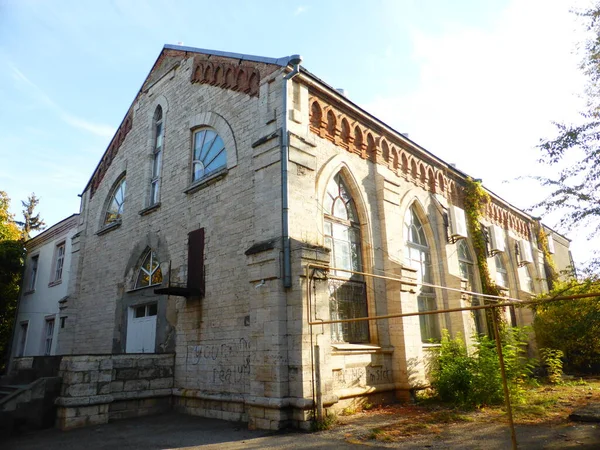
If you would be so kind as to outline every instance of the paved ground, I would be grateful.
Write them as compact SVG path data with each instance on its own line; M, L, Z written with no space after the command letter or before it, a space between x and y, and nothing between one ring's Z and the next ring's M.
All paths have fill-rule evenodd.
M448 426L441 433L407 438L401 442L388 443L370 439L355 439L363 432L366 437L374 424L359 418L353 419L333 430L316 433L287 432L274 434L262 431L249 431L245 424L240 424L171 413L164 415L120 421L104 425L64 432L53 429L26 433L0 443L2 450L60 450L83 449L87 450L146 449L222 449L354 449L368 447L400 448L409 450L424 449L510 449L510 435L505 424L479 424L471 423ZM570 449L595 450L600 449L600 423L577 423L573 422L556 426L518 426L517 431L520 449Z

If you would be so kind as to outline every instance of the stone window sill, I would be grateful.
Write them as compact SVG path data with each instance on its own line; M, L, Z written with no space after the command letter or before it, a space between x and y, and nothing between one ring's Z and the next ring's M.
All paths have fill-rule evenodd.
M371 344L361 344L338 343L331 344L334 354L353 354L376 353L392 353L394 348L384 348L380 346Z
M62 283L62 279L57 280L53 281L48 284L48 287L53 287L61 284Z
M194 193L218 181L226 176L228 172L228 168L223 168L214 173L211 174L201 179L194 182L184 190L184 194L185 193L189 195Z
M119 220L106 225L96 232L95 234L99 236L103 235L120 227L121 225L121 221Z
M23 295L29 295L35 293L35 289L31 289L33 290L29 290L23 293Z
M140 216L144 216L149 214L159 209L162 203L158 202L145 208L139 211L138 213Z

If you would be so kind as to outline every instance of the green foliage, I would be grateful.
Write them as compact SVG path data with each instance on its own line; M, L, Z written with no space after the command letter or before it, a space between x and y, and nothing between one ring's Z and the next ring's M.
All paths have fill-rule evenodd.
M29 196L27 201L22 201L24 221L16 223L22 228L22 237L25 239L29 239L31 231L32 232L45 230L45 222L40 218L40 214L34 214L35 209L39 203L39 198L36 197L35 193L33 193Z
M596 297L558 301L540 304L535 307L534 329L539 348L549 348L559 350L564 353L565 372L589 372L600 373L600 295ZM583 281L572 280L557 283L554 289L550 292L548 296L564 296L600 292L600 277L591 277Z
M21 283L25 252L24 243L20 239L21 233L15 222L12 214L8 210L11 201L5 192L0 191L0 374L4 371L6 365L8 346L11 336L19 291Z
M553 289L554 285L558 280L558 272L555 264L550 252L549 248L547 235L544 230L539 220L536 224L537 232L537 236L538 242L543 254L544 265L544 269L549 289Z
M547 348L543 348L539 351L543 366L545 368L549 382L553 384L557 384L562 382L563 368L563 363L562 359L565 354L560 350Z
M503 391L500 367L495 341L485 336L477 337L476 351L469 355L464 341L459 337L451 339L448 332L444 329L440 347L433 362L432 378L431 383L441 401L457 405L475 407L503 403ZM511 328L502 335L502 346L506 373L512 400L519 402L523 397L525 383L531 374L531 363L523 355L524 339L527 330L515 328Z
M13 216L8 210L10 206L10 199L5 191L0 191L0 241L13 240L17 240L20 236L20 232L18 227L14 220Z
M588 80L586 90L588 100L586 110L581 112L579 123L569 124L555 123L557 133L553 138L541 140L539 147L542 154L540 161L558 169L554 177L537 176L533 178L539 181L541 185L550 188L551 194L533 207L543 213L551 212L560 209L562 213L559 225L567 228L578 227L587 231L590 237L600 235L600 169L600 94L600 2L594 2L590 9L577 13L585 22L590 37L583 47L582 63L581 67ZM600 268L600 258L595 258L590 267Z

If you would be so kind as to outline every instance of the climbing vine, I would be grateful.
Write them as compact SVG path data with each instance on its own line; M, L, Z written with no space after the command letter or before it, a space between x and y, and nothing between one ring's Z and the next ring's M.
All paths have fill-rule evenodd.
M464 192L464 208L469 231L476 254L476 258L480 276L483 294L498 296L500 291L496 284L491 278L488 266L487 257L487 245L484 232L480 220L482 218L485 207L490 200L488 193L482 188L481 181L477 181L467 176ZM488 329L491 334L493 317L491 309L486 309L485 313L488 325ZM500 321L499 325L503 328L505 322L500 318L504 315L498 315ZM487 303L484 298L483 304Z
M489 196L482 186L480 182L468 177L464 191L464 207L468 225L469 231L475 251L482 285L482 293L490 295L499 295L500 291L490 276L487 260L487 246L484 233L481 227L480 219L482 218L484 209L486 205L490 200Z
M537 238L539 247L543 254L544 263L544 267L549 290L552 290L558 280L558 272L549 250L548 240L547 235L540 223L539 220L536 224Z

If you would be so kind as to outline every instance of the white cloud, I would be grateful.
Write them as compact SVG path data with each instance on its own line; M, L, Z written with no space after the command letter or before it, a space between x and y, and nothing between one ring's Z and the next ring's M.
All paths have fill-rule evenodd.
M539 1L512 1L491 27L486 29L449 26L434 35L417 29L411 31L414 64L419 67L418 87L410 93L393 95L373 101L366 108L398 130L409 133L411 138L446 161L456 163L458 168L475 177L481 177L489 189L522 209L543 198L544 192L532 181L515 181L515 177L546 173L550 170L535 163L540 154L535 147L540 138L551 137L554 133L553 121L577 120L577 112L584 104L575 94L582 92L583 78L578 68L578 57L572 53L584 35L575 33L578 27L567 3Z
M294 15L297 16L307 11L307 7L303 6L298 6L294 12Z
M100 137L104 137L111 138L115 134L116 130L114 127L102 124L93 123L66 113L62 113L61 117L66 123L74 127L91 133Z

